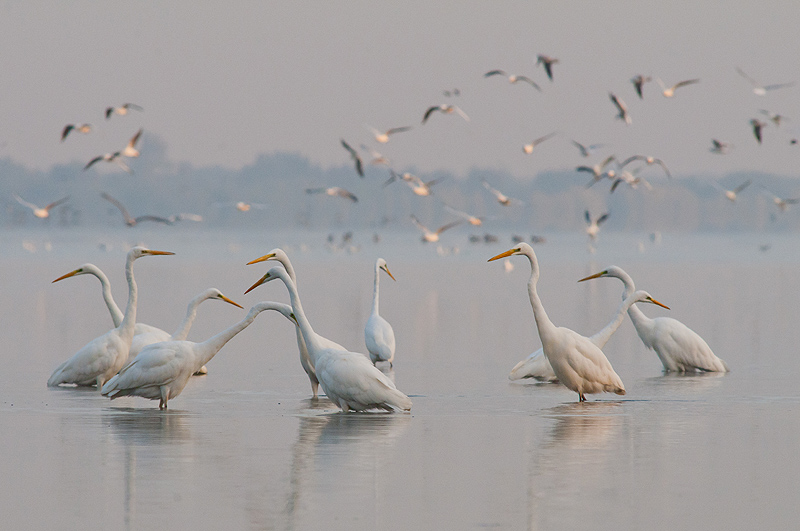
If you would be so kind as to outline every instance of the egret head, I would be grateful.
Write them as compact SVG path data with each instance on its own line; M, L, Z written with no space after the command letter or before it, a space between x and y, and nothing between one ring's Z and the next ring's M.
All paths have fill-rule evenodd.
M96 274L97 268L92 264L87 263L72 271L52 281L54 283L62 280L68 278L84 274Z
M272 280L279 278L286 282L289 280L284 269L276 267L273 267L260 279L244 292L246 294L261 285Z
M288 260L288 256L286 254L283 250L279 248L275 248L265 255L261 257L251 261L246 264L250 265L270 260L276 260L282 263L284 260Z
M243 306L233 301L222 294L217 288L211 288L205 292L205 299L214 299L221 300L228 303L240 308L243 309Z
M386 261L382 258L378 258L377 263L377 267L382 270L386 272L390 277L391 279L396 281L395 277L392 274L389 270Z
M144 256L165 255L173 255L176 253L164 251L151 250L140 246L136 246L129 251L128 256L136 259Z
M668 310L671 309L662 303L654 299L650 294L642 290L638 290L633 295L635 302L642 302L654 304L662 307Z
M514 255L524 254L529 256L534 255L532 247L527 243L521 242L515 247L505 252L491 258L487 261L492 261Z

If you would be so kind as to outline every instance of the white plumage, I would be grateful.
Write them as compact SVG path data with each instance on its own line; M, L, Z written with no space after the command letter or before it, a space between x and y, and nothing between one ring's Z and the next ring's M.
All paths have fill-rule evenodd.
M379 315L379 276L380 270L384 271L394 280L395 280L383 258L378 258L375 264L374 279L373 301L372 310L365 327L365 343L373 364L380 362L388 362L392 366L395 353L396 343L393 329L389 322Z

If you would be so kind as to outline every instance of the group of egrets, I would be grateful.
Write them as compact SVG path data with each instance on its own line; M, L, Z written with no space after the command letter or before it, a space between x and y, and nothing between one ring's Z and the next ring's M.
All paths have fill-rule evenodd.
M315 333L303 311L296 285L296 275L286 252L276 249L249 264L275 260L285 266L273 268L244 293L272 280L280 279L289 291L291 306L275 302L262 302L254 305L244 319L203 342L197 343L186 340L200 303L209 299L218 299L242 307L212 287L190 301L185 319L176 332L171 335L158 328L136 322L137 288L132 267L135 260L144 256L169 255L174 253L147 249L136 246L128 252L125 269L129 290L128 304L123 315L112 298L108 278L95 265L87 264L59 278L55 282L81 274L92 274L100 280L104 298L116 327L91 341L55 370L48 381L48 386L67 384L82 386L96 385L103 395L113 399L130 395L159 401L159 409L166 409L169 400L180 394L193 374L204 372L204 367L228 341L251 324L259 313L266 310L277 310L296 326L301 363L310 381L314 399L320 385L330 400L344 411L376 409L393 410L410 410L412 403L375 364L379 362L394 362L395 340L391 325L379 315L379 273L382 269L394 280L384 259L376 260L372 311L365 328L365 340L370 357L351 351Z

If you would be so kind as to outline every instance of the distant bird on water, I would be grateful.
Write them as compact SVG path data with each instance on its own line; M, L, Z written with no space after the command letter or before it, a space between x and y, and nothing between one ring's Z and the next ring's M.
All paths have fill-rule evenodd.
M623 121L627 125L631 125L632 121L627 109L625 102L614 94L609 92L610 99L617 109L618 111L617 118Z
M559 59L547 56L548 55L539 54L537 57L537 66L542 64L550 81L553 81L552 65L559 63Z
M368 127L372 132L376 141L384 144L389 142L390 135L395 134L400 132L404 132L413 129L409 126L397 127L389 129L383 132L376 129L372 127L368 126Z
M524 205L524 203L520 200L507 196L498 190L492 187L487 181L483 180L483 184L486 189L493 194L499 203L504 206L509 206L513 204L517 204Z
M537 90L541 91L540 86L528 77L520 75L508 75L505 71L501 70L493 70L484 74L485 79L486 78L499 75L506 77L511 84L515 84L519 82L524 82L529 84Z
M527 154L531 154L536 146L545 141L551 138L557 134L557 132L553 132L535 139L531 142L523 146L523 152Z
M631 79L631 82L634 86L636 92L640 99L643 99L643 94L642 90L643 86L646 82L649 82L653 79L649 76L637 75Z
M635 161L641 161L645 162L649 166L655 164L660 166L666 174L668 178L671 178L671 174L663 161L659 159L649 156L635 155L625 159L620 165L620 169L631 163Z
M107 107L105 113L106 119L109 119L113 114L117 114L121 116L124 116L128 114L129 110L136 110L142 112L143 108L135 104L130 103L126 103L118 107Z
M338 187L330 187L328 188L318 188L306 189L306 194L316 194L320 193L331 196L336 196L345 198L350 200L353 202L357 202L358 200L356 196L350 192L342 188Z
M354 163L356 171L360 177L364 177L363 164L362 160L355 149L354 149L343 139L341 139L341 143L344 148L349 152L350 156Z
M677 89L688 85L699 83L700 79L693 79L681 81L670 87L666 86L661 79L656 79L662 89L662 95L667 98L670 98L674 96Z
M795 82L784 83L768 85L763 85L748 75L740 68L736 67L737 73L750 82L753 87L753 93L759 96L765 96L768 91L791 87L795 85Z
M92 128L91 124L85 123L80 124L70 124L66 125L62 131L61 142L63 142L72 130L79 132L83 134L87 134L91 132Z
M435 231L433 231L424 226L414 215L410 215L412 222L423 232L422 241L428 243L434 243L439 241L440 235L441 233L462 223L461 221L452 222L440 227Z
M424 115L422 120L422 124L425 124L428 119L433 112L440 112L444 114L451 114L455 112L461 116L465 121L469 122L470 120L469 116L462 110L458 106L454 105L446 104L441 104L441 105L429 107L426 111Z
M22 205L32 210L34 216L41 219L48 218L52 209L68 200L69 196L60 199L49 204L44 207L40 207L24 200L16 194L14 192L13 196L16 201Z

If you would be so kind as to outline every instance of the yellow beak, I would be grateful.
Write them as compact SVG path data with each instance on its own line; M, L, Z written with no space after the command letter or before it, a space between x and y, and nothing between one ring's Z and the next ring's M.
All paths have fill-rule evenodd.
M238 307L242 309L245 309L241 305L224 296L225 295L220 295L221 300Z
M602 277L605 273L605 271L602 271L602 272L589 276L579 280L578 282L582 282L588 280Z
M382 269L389 275L392 280L396 281L395 277L394 277L390 271L389 272L388 266L387 266Z
M494 257L493 257L488 260L490 262L498 259L507 257L512 255L518 250L516 249L511 249Z
M652 303L662 307L668 310L670 310L671 309L667 306L652 298L651 298L648 300Z
M258 263L269 260L270 259L275 257L275 253L270 253L247 263L246 265L250 265Z
M77 269L58 278L52 281L52 283L54 283L62 280L77 275L80 270L81 269Z
M147 254L154 255L173 255L176 253L172 252L162 251L150 250L146 250Z
M261 285L266 282L269 274L267 273L260 279L244 292L245 295L257 287Z

